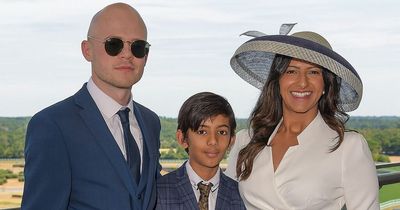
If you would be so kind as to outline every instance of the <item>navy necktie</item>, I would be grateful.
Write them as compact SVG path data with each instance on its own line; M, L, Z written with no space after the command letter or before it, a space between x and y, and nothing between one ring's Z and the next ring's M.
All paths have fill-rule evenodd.
M125 146L126 152L127 162L130 169L132 173L132 175L137 184L139 183L140 177L140 167L141 159L139 149L133 136L130 130L129 117L129 112L130 110L131 109L127 108L123 110L120 110L116 113L119 115L121 122L123 130Z

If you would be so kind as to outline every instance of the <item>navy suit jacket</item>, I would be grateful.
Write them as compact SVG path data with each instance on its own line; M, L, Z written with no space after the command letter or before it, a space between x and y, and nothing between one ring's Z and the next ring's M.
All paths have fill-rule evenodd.
M134 112L143 135L144 151L143 165L141 179L138 185L133 179L128 166L120 150L94 101L90 95L85 84L76 94L41 111L32 117L27 129L25 152L25 183L22 204L22 210L131 210L154 209L156 197L156 178L160 176L159 153L160 139L160 122L158 116L150 110L139 104L134 102Z
M185 167L184 163L180 168L163 176L157 180L157 199L156 210L199 210L196 198ZM238 191L238 183L221 172L220 173L220 180L216 204L216 210L242 210L246 209Z

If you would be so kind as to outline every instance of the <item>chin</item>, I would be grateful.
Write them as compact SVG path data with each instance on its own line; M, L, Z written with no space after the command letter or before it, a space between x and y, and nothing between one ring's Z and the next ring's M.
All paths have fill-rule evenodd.
M213 160L211 163L211 161L207 163L209 164L205 164L209 167L212 168L219 167L221 159L220 161L220 159L218 160Z
M207 163L204 164L204 165L209 168L215 168L219 167L219 162L215 163L217 162L211 162L213 163L209 162Z
M129 89L137 82L131 81L124 81L122 82L122 81L117 83L114 85L118 88L123 89Z

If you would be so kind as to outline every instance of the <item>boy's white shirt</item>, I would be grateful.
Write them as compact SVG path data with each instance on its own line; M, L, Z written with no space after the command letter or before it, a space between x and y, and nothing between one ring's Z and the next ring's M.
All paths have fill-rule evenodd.
M196 197L197 203L198 201L200 196L200 192L197 185L199 182L203 182L205 184L212 183L213 187L211 188L211 192L209 196L209 210L214 210L216 206L218 191L220 179L220 169L219 167L215 175L209 180L204 180L199 176L197 174L193 169L189 163L189 161L187 161L185 167L193 190Z

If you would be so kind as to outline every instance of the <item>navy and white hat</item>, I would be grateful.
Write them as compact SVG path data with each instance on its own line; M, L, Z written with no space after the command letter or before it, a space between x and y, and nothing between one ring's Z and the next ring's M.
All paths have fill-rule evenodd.
M260 32L253 32L249 32L257 35L257 37L250 40L241 45L236 51L230 61L231 66L238 75L247 82L259 89L262 89L270 71L272 62L276 54L288 56L316 64L325 68L341 78L340 91L339 95L340 97L339 107L346 112L356 110L362 98L363 87L362 82L356 71L349 62L337 53L333 51L328 41L320 35L314 32L306 31L294 33L291 35L279 34L281 35L265 35Z

